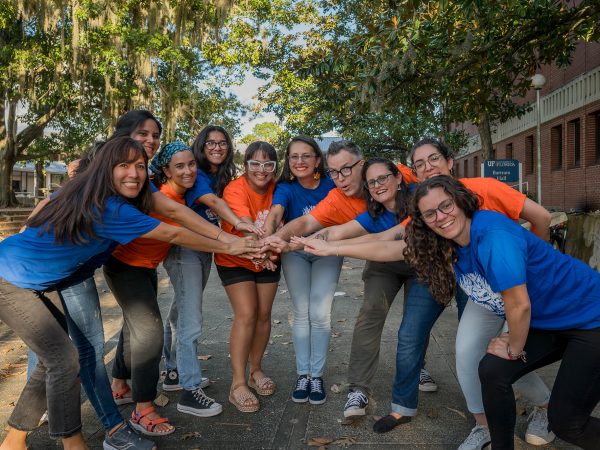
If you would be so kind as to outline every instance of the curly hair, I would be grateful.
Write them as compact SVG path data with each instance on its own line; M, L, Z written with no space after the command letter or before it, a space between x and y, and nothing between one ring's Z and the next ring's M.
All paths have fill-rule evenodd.
M456 285L455 273L453 264L456 260L456 243L435 233L422 218L418 205L420 200L431 190L435 188L441 188L454 200L456 207L462 210L467 218L472 218L474 212L478 210L481 202L479 196L468 189L457 180L448 176L436 176L420 184L417 188L410 206L410 212L411 220L407 226L405 238L407 245L404 251L405 260L414 268L420 281L429 285L433 296L440 304L447 305L455 295Z
M384 206L373 198L368 188L367 183L366 176L368 168L375 164L382 164L392 173L395 178L398 174L399 170L393 162L384 158L375 157L367 160L362 168L361 177L364 184L363 194L367 204L367 209L371 218L376 218L382 214L385 210ZM396 194L396 209L394 213L399 224L408 216L408 206L410 195L408 187L403 178Z

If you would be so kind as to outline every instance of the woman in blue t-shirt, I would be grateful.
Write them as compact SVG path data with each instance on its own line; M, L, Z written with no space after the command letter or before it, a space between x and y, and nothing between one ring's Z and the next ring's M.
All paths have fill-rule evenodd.
M61 438L66 448L86 449L81 432L79 397L79 368L77 352L59 321L60 313L48 298L48 294L74 273L87 261L110 248L115 241L124 244L140 236L186 245L199 250L218 250L217 242L184 229L165 224L146 215L152 204L152 199L147 178L147 157L142 146L131 138L117 138L102 146L102 157L92 161L84 177L78 177L66 184L50 202L27 222L27 228L21 233L0 242L0 319L9 325L39 357L38 365L31 375L9 420L10 428L3 445L11 448L24 449L27 432L33 430L47 406L49 415L49 432L52 437ZM249 243L238 250L245 252L254 247Z
M292 301L293 313L292 335L296 359L296 368L298 376L291 399L299 403L308 401L312 404L323 404L326 399L326 392L322 378L325 366L331 331L331 310L333 297L339 276L343 259L335 256L319 257L300 251L286 253L282 255L282 268ZM317 143L312 138L305 136L295 136L289 143L286 149L283 169L276 186L270 211L265 221L265 230L267 235L274 233L282 221L287 222L309 213L334 187L332 180L325 176L323 155Z
M550 428L563 440L586 449L597 449L600 442L600 419L589 416L600 400L600 274L582 262L559 252L503 215L495 212L479 210L479 197L457 181L447 176L438 176L422 183L417 189L411 211L412 220L407 229L407 250L405 254L421 278L428 282L436 299L444 304L454 296L456 281L472 300L507 320L509 332L492 339L479 366L484 406L494 450L514 449L515 405L512 383L529 372L562 359L551 394L548 409Z
M180 390L193 391L210 385L209 379L202 376L201 364L197 357L198 341L202 331L202 312L203 292L209 277L212 260L212 252L198 252L179 246L173 246L164 262L174 288L174 297L164 327L164 338L163 353L167 372L163 384L163 391L176 391ZM236 174L233 158L235 151L231 138L224 128L216 125L208 125L201 130L191 146L197 165L197 174L195 182L185 193L186 204L201 217L218 227L221 218L235 225L237 230L261 235L260 229L235 215L222 198L223 190ZM183 404L178 404L179 411L206 417L207 412L194 408L190 408ZM221 236L235 240L235 236L219 231ZM208 403L197 397L197 401L202 405Z

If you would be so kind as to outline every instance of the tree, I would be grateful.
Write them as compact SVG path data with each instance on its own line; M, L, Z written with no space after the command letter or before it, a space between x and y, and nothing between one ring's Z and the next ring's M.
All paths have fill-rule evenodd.
M267 142L273 145L277 145L279 143L281 134L283 133L282 127L276 123L272 122L263 122L255 124L251 133L243 137L240 141L247 144L259 140Z

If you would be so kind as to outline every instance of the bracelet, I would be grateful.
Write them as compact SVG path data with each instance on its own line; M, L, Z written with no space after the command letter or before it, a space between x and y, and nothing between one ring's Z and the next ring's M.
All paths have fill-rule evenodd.
M507 344L507 352L509 359L514 361L519 359L525 363L527 362L527 353L523 350L521 353L517 354L512 353L511 349L509 344Z
M241 222L242 224L242 220L240 218L237 223L234 225L234 229L238 230L237 229L237 227Z
M222 228L217 235L218 236L214 239L217 240L217 242L220 236L223 231Z

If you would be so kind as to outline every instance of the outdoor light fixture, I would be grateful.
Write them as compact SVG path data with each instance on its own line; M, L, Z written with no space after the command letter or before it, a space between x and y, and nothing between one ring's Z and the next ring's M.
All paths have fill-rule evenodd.
M537 144L537 201L541 206L542 202L542 192L541 169L541 120L540 97L540 89L546 84L546 78L541 74L535 74L531 79L531 85L536 91L537 126L536 140Z

